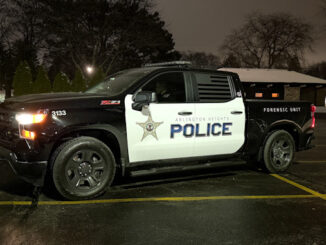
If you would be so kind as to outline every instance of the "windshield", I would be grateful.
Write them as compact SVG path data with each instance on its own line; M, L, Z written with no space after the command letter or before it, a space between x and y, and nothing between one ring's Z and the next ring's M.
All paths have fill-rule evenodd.
M107 77L104 81L85 91L85 93L104 93L108 95L109 96L114 96L119 94L123 92L132 85L140 79L145 76L150 72L153 70L151 69L129 69L131 70L126 70L116 73L111 76Z

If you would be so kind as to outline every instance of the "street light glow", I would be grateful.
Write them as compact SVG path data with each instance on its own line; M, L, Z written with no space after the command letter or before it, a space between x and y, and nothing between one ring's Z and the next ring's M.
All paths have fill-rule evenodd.
M86 69L86 70L88 74L92 74L94 70L95 69L91 66L87 66Z

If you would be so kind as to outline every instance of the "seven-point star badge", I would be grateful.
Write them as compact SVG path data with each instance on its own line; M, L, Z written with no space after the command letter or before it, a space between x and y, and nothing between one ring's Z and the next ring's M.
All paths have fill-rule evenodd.
M149 114L147 121L146 121L143 123L139 123L137 122L138 125L143 128L144 132L143 136L141 140L142 141L149 135L151 135L158 140L156 132L157 127L164 123L162 122L154 122L152 119L151 114Z

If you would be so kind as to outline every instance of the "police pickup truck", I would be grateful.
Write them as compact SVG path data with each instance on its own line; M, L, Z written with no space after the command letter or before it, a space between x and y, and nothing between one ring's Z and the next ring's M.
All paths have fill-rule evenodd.
M102 82L83 93L56 93L20 96L8 99L0 105L0 159L7 161L19 176L36 186L42 186L49 180L61 195L67 199L73 200L93 198L105 192L112 183L115 176L147 171L152 172L174 168L182 168L191 162L204 166L206 161L221 161L242 159L262 165L270 172L281 172L287 170L293 161L294 153L311 147L315 122L315 107L308 102L266 101L246 100L238 75L234 73L193 68L185 63L176 63L159 64L121 71L107 78Z

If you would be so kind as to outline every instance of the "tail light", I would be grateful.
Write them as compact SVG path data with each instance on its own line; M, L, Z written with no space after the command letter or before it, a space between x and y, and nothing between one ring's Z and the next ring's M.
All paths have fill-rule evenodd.
M313 128L315 128L315 118L316 106L315 105L311 105L310 109L311 113L312 122L310 127Z

